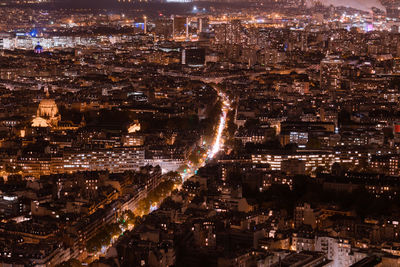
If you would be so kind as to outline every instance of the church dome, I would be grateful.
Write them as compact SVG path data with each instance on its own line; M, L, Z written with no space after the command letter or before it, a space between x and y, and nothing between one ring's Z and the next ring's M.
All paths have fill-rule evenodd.
M57 105L53 99L43 99L40 103L37 111L37 115L41 117L47 117L51 118L56 117L58 113L58 109Z
M34 51L35 53L39 54L43 52L43 47L39 44L35 46Z

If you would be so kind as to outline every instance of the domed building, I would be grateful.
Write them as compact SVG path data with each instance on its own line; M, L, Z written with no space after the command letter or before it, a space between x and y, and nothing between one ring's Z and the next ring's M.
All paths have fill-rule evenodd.
M52 99L43 99L40 103L38 107L37 114L37 116L44 117L50 117L48 118L56 117L58 113L58 108L54 100Z
M36 127L43 128L50 127L50 125L49 125L47 120L41 117L35 117L32 121L32 127Z
M61 120L61 116L60 116L56 102L52 99L43 99L40 103L38 107L36 116L33 120L32 123L32 127L50 127L57 126L59 121Z
M41 54L43 52L43 48L39 43L35 46L34 51L34 53L39 54Z

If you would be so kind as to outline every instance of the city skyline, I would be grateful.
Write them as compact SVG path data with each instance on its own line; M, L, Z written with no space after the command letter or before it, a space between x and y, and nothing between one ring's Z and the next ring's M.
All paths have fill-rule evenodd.
M133 266L165 267L170 266L272 267L307 266L311 267L400 266L400 2L394 0L370 1L227 0L199 1L156 1L124 0L106 1L0 0L0 176L0 266L30 267Z

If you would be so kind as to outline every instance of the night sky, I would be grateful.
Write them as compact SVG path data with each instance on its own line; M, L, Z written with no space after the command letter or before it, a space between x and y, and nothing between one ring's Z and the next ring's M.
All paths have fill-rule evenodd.
M371 10L372 6L380 9L385 10L385 9L382 5L379 0L321 0L319 1L323 3L326 5L331 5L351 7L367 11Z
M385 11L385 7L380 3L380 0L306 0L308 5L311 5L315 2L319 2L327 6L331 5L338 6L351 7L357 9L366 11L370 11L374 7ZM58 6L67 8L70 7L96 8L116 8L121 7L121 3L116 0L56 0ZM180 3L173 7L174 3L163 4L161 3L147 3L146 5L157 5L161 7L167 5L173 10L180 12L182 8L182 4ZM227 5L227 3L223 3L223 0L219 3L213 2L213 5ZM142 5L136 2L134 7L139 7ZM197 5L205 4L205 2L196 2ZM229 6L236 5L239 3L229 3ZM243 0L242 4L247 2ZM247 3L247 5L251 5L251 3ZM127 5L128 3L124 4Z

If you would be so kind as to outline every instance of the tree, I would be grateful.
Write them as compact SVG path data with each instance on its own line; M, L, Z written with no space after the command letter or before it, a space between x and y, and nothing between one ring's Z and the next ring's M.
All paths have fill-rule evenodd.
M203 154L207 152L206 151L204 148L198 147L196 148L195 148L189 156L189 160L195 165L197 165L199 164L201 159L203 158Z
M197 155L196 151L194 151L189 155L189 159L188 157L189 161L190 161L195 165L197 165L199 162L200 158L198 154Z
M83 266L79 260L73 258L69 260L60 264L56 265L56 267L79 267Z
M237 126L234 122L234 113L231 109L228 113L227 118L228 116L227 125L226 131L228 135L232 137L235 133L238 127Z
M145 199L141 200L138 204L137 208L135 210L135 214L139 216L144 215L142 214L147 214L150 209L150 205L149 200L147 197Z
M98 251L103 247L101 246L106 246L110 244L112 236L114 235L118 235L122 232L118 224L114 223L115 224L110 224L103 227L97 232L95 236L88 240L86 244L87 251L90 253L94 253Z
M171 171L166 174L165 173L165 177L169 180L174 181L176 183L180 183L182 182L182 178L180 174L178 173L180 172L174 171L176 172Z
M110 233L111 236L119 236L122 232L121 228L120 228L119 224L115 223L108 225L105 227L105 230L109 233ZM125 218L124 220L123 218L123 223L124 221L126 222Z
M186 171L184 170L186 170L190 167L186 164L184 164L180 166L177 170L178 173L182 173Z

